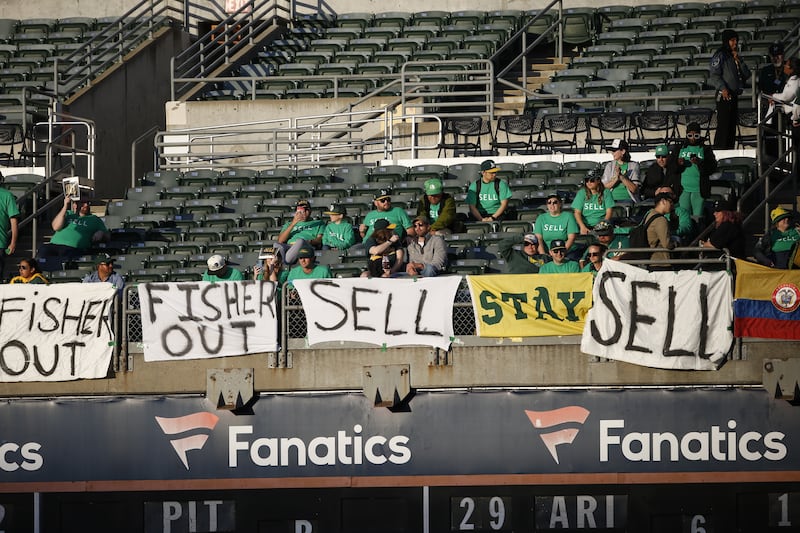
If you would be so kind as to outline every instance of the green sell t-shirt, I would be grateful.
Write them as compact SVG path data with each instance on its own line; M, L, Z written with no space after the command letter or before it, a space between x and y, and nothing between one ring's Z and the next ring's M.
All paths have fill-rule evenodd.
M681 174L681 186L685 192L700 192L700 170L698 165L692 164L683 170ZM692 157L695 156L702 160L704 155L704 151L702 146L693 146L689 145L680 150L678 157L689 163Z
M215 274L213 274L207 271L203 273L202 277L202 281L214 282L218 282L239 281L244 280L244 276L239 270L229 267L228 266L228 271L225 276L226 277L221 277Z
M299 279L325 279L333 277L329 267L326 265L315 265L310 273L306 273L301 266L298 265L292 268L289 272L287 280L289 282Z
M343 250L347 249L354 245L356 241L352 225L344 220L339 223L328 222L323 231L322 244L336 249Z
M499 180L499 186L497 191L493 182L487 183L482 183L479 196L477 192L477 181L471 183L467 192L466 201L467 205L476 205L480 213L485 216L489 216L495 213L500 207L502 201L512 198L512 193L507 183L503 180Z
M567 240L569 234L578 233L579 229L573 214L567 211L562 211L560 215L554 217L547 212L537 217L534 227L534 233L541 235L545 244L545 248L548 248L551 241L556 239Z
M107 231L106 227L102 220L95 215L80 216L77 212L67 211L64 226L59 230L55 232L50 241L53 244L63 245L82 250L90 248L92 244L92 236L98 231Z
M771 248L773 252L789 252L793 246L800 238L800 233L794 228L790 228L785 232L781 232L776 229L771 230L770 236L772 244Z
M325 222L321 220L309 220L299 222L292 228L287 243L292 244L298 240L303 239L307 241L311 241L321 234L323 233ZM292 222L290 220L283 225L281 232L286 230Z
M580 273L580 265L575 261L568 260L559 265L552 261L544 264L539 270L540 275L541 274L576 273Z
M611 191L607 190L603 190L602 202L599 194L594 194L588 199L585 188L581 188L576 194L571 207L580 211L583 217L585 225L591 228L604 219L606 210L615 206L615 202Z
M375 221L382 219L387 219L390 223L398 225L395 231L399 236L407 228L411 227L412 223L411 220L404 210L399 207L394 207L387 211L372 210L366 214L362 222L367 228L365 233L364 240L370 237L374 230Z

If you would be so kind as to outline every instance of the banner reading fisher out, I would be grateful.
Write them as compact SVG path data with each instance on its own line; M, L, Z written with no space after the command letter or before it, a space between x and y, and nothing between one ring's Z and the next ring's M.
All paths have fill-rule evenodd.
M661 272L651 272L616 261L605 261L597 276L593 290L594 304L586 319L581 346L583 352L594 355L657 368L697 370L714 370L723 361L732 344L732 296L730 275L725 272L699 272L694 270Z
M138 286L141 305L143 349L145 361L200 359L276 351L278 346L277 337L276 284L266 281L254 280L217 283L202 282L148 283Z
M106 377L114 344L114 336L111 310L116 292L110 283L27 285L22 284L6 285L0 289L0 382L63 381Z
M483 337L521 337L578 335L582 333L586 315L592 304L592 275L588 273L554 275L550 274L467 276L476 319L476 334Z
M294 280L294 285L300 295L307 322L308 341L310 345L331 341L354 341L387 346L424 345L447 349L453 337L452 310L456 291L461 280L461 276L443 276L432 278L403 279L371 278L308 280Z

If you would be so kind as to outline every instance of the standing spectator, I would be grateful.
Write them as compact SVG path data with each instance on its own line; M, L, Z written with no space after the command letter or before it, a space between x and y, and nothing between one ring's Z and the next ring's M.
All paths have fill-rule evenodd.
M366 240L370 237L375 229L374 225L378 219L383 219L387 220L398 228L398 233L399 237L403 237L403 230L410 232L413 228L410 218L402 208L398 207L393 207L391 203L391 195L389 189L381 189L374 197L373 204L375 209L366 214L362 222L359 229L362 239Z
M566 244L563 240L557 239L550 242L549 251L552 261L546 263L540 268L539 273L544 274L577 273L581 270L578 262L570 260L566 256L567 249Z
M612 209L615 205L612 193L604 188L600 176L591 171L584 179L584 185L576 194L572 204L573 213L582 235L588 235L592 227L602 220L610 220L612 216Z
M511 236L498 243L498 254L506 263L508 267L508 273L513 274L531 274L538 273L541 267L549 258L538 253L538 240L535 234L525 234L523 238L521 250L514 249L514 245L518 243L518 238L515 234L511 234Z
M287 279L288 283L298 279L325 279L334 277L327 265L320 265L316 264L316 257L314 248L309 244L305 244L300 248L297 259L298 265L292 268L289 272Z
M699 124L693 121L687 125L686 142L675 148L672 155L674 163L681 172L681 182L682 192L679 198L679 205L690 213L692 217L698 220L702 217L706 199L710 197L710 175L717 171L717 162L714 152L711 147L704 144Z
M274 246L281 249L285 264L291 265L296 262L298 253L301 247L307 243L313 246L320 246L322 242L322 236L325 222L311 218L311 206L308 200L302 199L297 201L293 218L284 224Z
M784 47L782 43L778 42L774 42L770 46L768 51L771 62L760 69L758 83L760 92L764 95L769 96L783 91L786 81L788 78L785 72L784 57ZM772 134L767 134L764 138L764 152L769 158L770 162L778 158L778 140L776 135ZM768 123L776 124L773 116L774 109L774 105L770 100L768 110L761 106Z
M467 193L466 201L469 206L471 216L473 220L486 222L501 221L507 217L508 204L512 194L507 182L497 179L496 174L500 169L495 164L493 160L486 160L481 163L481 178L470 184Z
M792 250L800 238L800 234L796 226L792 224L792 213L780 207L771 210L770 216L773 228L759 239L755 246L754 256L759 263L766 266L783 269L788 268Z
M207 259L207 271L202 276L202 281L215 282L240 281L245 279L243 275L239 270L229 266L225 258L218 254L216 254Z
M645 224L649 224L647 228L647 237L649 248L656 248L671 249L673 246L670 236L669 225L665 216L671 212L673 205L673 195L666 193L658 193L655 199L655 207L646 214L644 221ZM656 260L669 260L670 256L669 252L666 251L652 252L651 259ZM650 222L655 216L656 218Z
M49 284L49 282L42 274L39 270L38 262L32 258L21 259L18 266L19 275L12 278L9 282L11 284L21 283L26 284Z
M587 260L580 272L591 272L594 277L602 266L603 260L603 255L606 250L605 245L596 243L588 247L586 256Z
M380 219L375 222L374 226L375 230L372 236L364 244L369 256L367 270L362 273L362 277L392 277L402 271L404 263L404 253L400 239L394 230L396 226L385 219Z
M346 250L356 243L355 235L352 224L344 219L347 213L345 207L340 204L331 204L328 209L324 214L329 216L330 220L325 226L323 230L322 241L322 249L327 249Z
M790 122L792 141L792 146L796 153L800 153L800 106L796 102L798 94L800 90L800 58L793 57L785 61L784 68L784 73L788 78L782 91L775 93L769 97L770 101L778 104Z
M106 282L111 283L116 290L118 294L121 294L125 284L123 277L114 271L114 258L107 254L101 254L95 257L95 264L96 270L85 276L82 281L84 283L91 283Z
M450 194L443 192L443 186L441 180L434 178L424 182L425 193L421 198L418 204L417 216L427 216L431 222L431 227L430 232L436 235L441 235L445 236L454 233L459 222L457 218L455 200Z
M664 187L670 187L679 197L682 191L680 172L676 164L668 164L669 160L669 147L666 145L661 145L655 148L656 163L652 165L646 170L644 180L641 189L641 195L643 199L654 199L657 189Z
M538 216L534 225L534 232L538 241L538 253L546 256L548 251L545 244L545 238L548 242L556 240L564 241L565 245L568 250L572 247L578 232L578 225L572 212L562 212L562 202L560 197L556 194L551 194L546 198L548 212Z
M430 232L431 224L426 216L420 215L413 220L414 234L409 237L407 245L408 262L406 266L406 271L410 276L432 277L437 276L447 268L447 247L443 238Z
M54 232L49 243L42 246L39 251L39 258L56 257L67 259L78 257L91 248L92 244L107 241L110 235L103 221L91 212L89 201L73 202L69 196L65 196L63 205L50 224Z
M727 249L731 256L738 258L745 258L745 252L744 234L742 226L742 215L723 202L717 201L714 207L714 229L707 241L699 241L699 244L704 247L718 250Z
M710 61L708 83L717 90L717 105L716 110L718 124L713 146L718 149L733 149L735 145L736 128L738 121L738 99L743 92L751 75L749 68L738 54L738 33L731 29L724 29L721 35L722 46L715 52Z
M628 143L623 139L615 139L607 150L612 151L612 160L605 165L602 180L605 189L610 190L615 201L638 202L638 191L640 183L640 167L638 163L631 160Z
M18 220L19 212L16 199L12 193L4 188L0 188L0 279L5 279L5 257L14 253L16 249L18 234ZM2 173L0 173L0 185L4 180Z

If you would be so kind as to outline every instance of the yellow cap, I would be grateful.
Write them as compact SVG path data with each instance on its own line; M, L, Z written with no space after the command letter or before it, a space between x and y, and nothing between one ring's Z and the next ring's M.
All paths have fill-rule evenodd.
M780 207L777 207L771 211L770 216L772 224L775 224L781 220L785 218L791 217L791 213L788 211Z

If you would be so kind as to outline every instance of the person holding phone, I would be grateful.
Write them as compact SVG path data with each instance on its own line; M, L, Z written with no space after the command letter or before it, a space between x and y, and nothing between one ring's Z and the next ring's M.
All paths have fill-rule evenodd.
M699 123L694 122L687 124L686 141L674 149L671 157L674 161L668 161L667 165L677 168L680 173L680 182L682 191L678 201L679 206L689 212L694 219L698 220L703 216L705 200L710 197L710 175L717 171L717 161L713 149L705 144Z
M261 280L272 281L281 285L285 282L288 276L288 270L284 268L281 254L277 253L276 248L270 247L266 247L261 250L258 258L261 262L253 266L253 279L259 281Z

